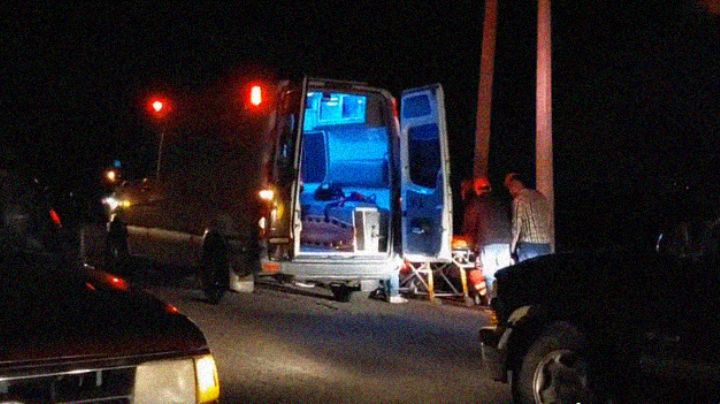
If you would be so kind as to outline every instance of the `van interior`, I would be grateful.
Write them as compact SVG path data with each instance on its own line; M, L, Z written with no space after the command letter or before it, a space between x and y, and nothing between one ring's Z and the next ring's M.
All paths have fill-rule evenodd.
M388 252L391 205L391 149L389 122L386 116L386 99L379 94L311 91L307 94L303 127L300 198L302 227L300 235L300 253L378 254Z

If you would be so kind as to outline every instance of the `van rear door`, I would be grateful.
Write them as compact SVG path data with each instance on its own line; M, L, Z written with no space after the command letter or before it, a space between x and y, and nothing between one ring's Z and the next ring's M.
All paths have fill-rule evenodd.
M450 172L443 89L439 83L429 86L403 91L401 99L400 132L401 176L402 243L404 258L413 261L449 261L451 257L452 217L451 209L452 205L449 178Z
M270 182L274 185L275 195L269 218L268 239L269 244L288 244L292 241L293 227L298 225L294 219L294 215L297 193L297 183L299 143L307 84L307 78L302 83L301 89L285 86L280 89L273 133L274 139L273 156L271 160L273 162Z

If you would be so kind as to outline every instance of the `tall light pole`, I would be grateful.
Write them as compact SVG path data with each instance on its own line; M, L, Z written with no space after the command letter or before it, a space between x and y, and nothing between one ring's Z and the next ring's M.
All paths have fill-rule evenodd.
M491 130L491 114L492 94L496 40L497 12L498 0L486 0L484 20L479 83L476 119L475 148L473 171L473 176L480 176L487 175Z
M551 244L554 251L555 246L553 165L552 128L552 103L551 22L551 0L538 0L537 37L537 63L536 86L536 189L545 195L549 203L551 222Z
M160 135L160 139L158 151L158 155L156 165L156 179L160 180L160 174L162 159L162 153L164 145L165 129L165 120L171 108L170 102L164 97L155 96L149 100L147 108L155 122L159 127Z

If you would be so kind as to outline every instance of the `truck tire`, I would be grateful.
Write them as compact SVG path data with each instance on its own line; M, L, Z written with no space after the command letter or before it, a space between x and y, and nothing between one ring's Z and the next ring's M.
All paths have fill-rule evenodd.
M110 229L107 233L106 238L105 248L103 256L103 269L108 272L119 275L126 276L132 276L133 272L130 264L130 260L127 237L127 233L123 224L116 222L112 222Z
M334 299L339 302L349 302L351 298L353 291L349 287L342 285L334 285L330 287L332 292Z
M229 263L225 246L221 239L216 236L210 236L204 243L199 273L201 287L209 303L218 305L228 288L229 284Z
M518 361L512 373L512 389L513 401L517 403L575 402L595 402L599 399L592 389L591 372L585 356L586 341L582 334L574 327L568 323L558 322L546 327L531 345L527 352Z

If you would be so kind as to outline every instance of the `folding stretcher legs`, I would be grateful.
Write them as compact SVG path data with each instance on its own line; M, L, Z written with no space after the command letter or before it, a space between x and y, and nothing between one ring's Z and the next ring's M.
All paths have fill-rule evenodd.
M400 284L401 292L417 295L427 295L431 302L436 302L435 297L462 297L466 305L473 305L473 300L469 297L467 271L475 269L475 260L467 250L453 251L452 260L448 262L406 262L406 269L401 273Z

